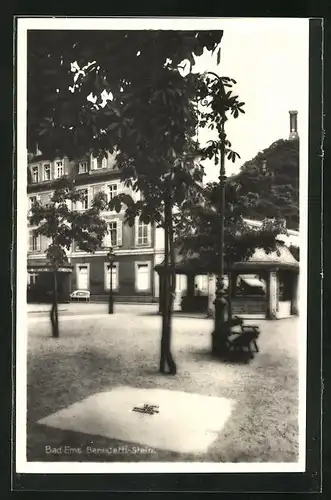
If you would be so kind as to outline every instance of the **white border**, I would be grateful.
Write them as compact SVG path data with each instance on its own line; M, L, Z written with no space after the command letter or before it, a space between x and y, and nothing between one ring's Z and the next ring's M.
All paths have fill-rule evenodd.
M27 71L27 29L92 30L109 30L166 29L177 30L190 29L201 30L203 25L209 30L225 29L227 24L233 19L205 18L154 18L150 19L134 18L94 18L91 24L91 18L17 18L17 50L16 59L19 63L17 69L17 163L19 167L17 174L17 199L19 203L17 207L17 267L16 328L17 337L16 354L17 358L16 401L16 473L79 473L170 472L300 472L305 471L306 388L307 294L307 229L308 147L308 76L301 82L306 88L307 102L306 113L300 113L300 259L300 296L299 300L300 318L300 344L299 369L300 384L299 393L299 461L295 463L238 463L234 464L196 463L51 463L26 462L26 405L27 369L26 365L27 343L26 265L27 249L27 232L26 215L27 211L26 180L27 156L26 137ZM256 24L265 31L280 20L276 18L236 18L236 25L246 27L249 20ZM294 23L307 22L307 35L306 46L301 49L309 55L308 19L289 19L281 19L282 24L292 27Z

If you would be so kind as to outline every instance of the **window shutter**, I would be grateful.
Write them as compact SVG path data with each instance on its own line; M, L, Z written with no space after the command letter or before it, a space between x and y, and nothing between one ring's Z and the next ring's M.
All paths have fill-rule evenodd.
M93 170L97 169L97 167L98 159L93 157L92 155L92 168Z
M117 222L117 246L121 246L122 244L122 222L123 221L119 220Z
M118 281L117 270L117 266L118 265L114 264L112 270L112 281L113 289L117 289L118 287Z
M87 208L89 209L91 206L93 196L92 198L91 194L92 196L92 192L90 188L90 187L87 187Z
M117 184L117 193L118 195L122 193L124 191L124 187L123 183L119 181Z
M46 237L44 236L40 236L41 243L40 241L41 250L44 252L46 249L47 248L46 243Z
M41 235L36 235L36 241L37 251L40 251L41 249Z
M135 244L137 247L138 243L139 226L139 217L136 217L135 220L134 230L135 234Z
M149 223L148 226L148 245L151 245L151 237L152 223Z
M28 231L28 250L31 251L33 247L33 233L32 231Z
M111 241L110 228L108 223L107 226L107 232L104 237L102 243L102 247L104 248L108 248L112 246Z
M107 158L102 158L102 168L107 168L108 160Z

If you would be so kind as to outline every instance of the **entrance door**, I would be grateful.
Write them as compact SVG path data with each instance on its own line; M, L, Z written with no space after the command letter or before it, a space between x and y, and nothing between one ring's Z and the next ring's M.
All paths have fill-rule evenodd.
M89 288L89 272L88 265L78 265L77 268L77 289L82 290L88 290Z
M149 291L150 289L150 270L149 263L136 263L136 289L138 292L143 291Z

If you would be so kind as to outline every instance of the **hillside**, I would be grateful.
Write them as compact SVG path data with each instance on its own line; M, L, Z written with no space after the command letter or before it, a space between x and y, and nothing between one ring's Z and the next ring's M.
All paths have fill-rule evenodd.
M277 141L266 149L260 152L251 160L246 162L241 168L240 173L231 178L241 185L241 195L248 195L251 201L245 208L244 216L248 218L261 220L266 217L280 217L285 219L289 229L298 229L299 223L299 139L285 140L282 139ZM263 168L264 160L266 162Z

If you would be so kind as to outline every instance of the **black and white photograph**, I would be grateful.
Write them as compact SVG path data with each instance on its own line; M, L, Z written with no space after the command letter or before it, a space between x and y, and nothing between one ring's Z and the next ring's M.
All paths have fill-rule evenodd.
M306 460L307 255L308 189L309 20L296 18L37 18L17 19L17 134L16 459L16 473L227 472L304 472Z

